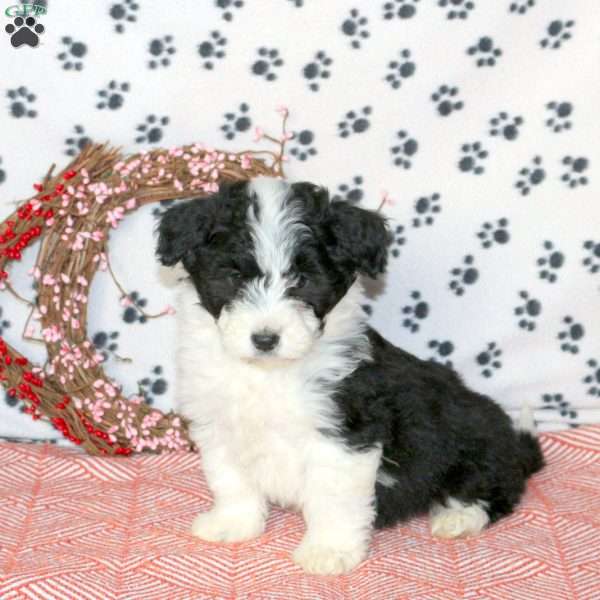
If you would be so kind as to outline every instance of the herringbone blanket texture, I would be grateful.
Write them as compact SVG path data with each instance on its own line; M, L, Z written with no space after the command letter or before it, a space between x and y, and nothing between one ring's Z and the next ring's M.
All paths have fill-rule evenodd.
M201 542L187 533L194 515L210 506L211 498L201 473L200 457L191 453L112 459L93 458L61 447L0 444L0 600L70 600L299 599L438 600L471 599L484 600L598 600L600 596L600 425L541 436L548 467L532 479L519 512L496 525L476 539L461 541L436 541L429 535L426 519L417 519L404 526L376 533L368 560L346 577L308 577L290 561L290 554L302 537L304 526L299 515L273 509L265 535L252 542L228 546Z

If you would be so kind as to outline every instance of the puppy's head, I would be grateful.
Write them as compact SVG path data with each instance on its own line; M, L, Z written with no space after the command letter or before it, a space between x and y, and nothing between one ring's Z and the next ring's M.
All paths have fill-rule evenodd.
M229 353L243 360L263 362L298 359L307 354L320 334L328 315L348 290L359 273L374 277L383 272L387 261L388 235L384 219L378 214L338 201L331 202L326 189L307 183L289 184L277 179L261 177L252 181L225 185L214 196L179 204L166 211L160 223L157 254L164 265L174 265L181 261L196 288L202 305L215 318L224 346Z

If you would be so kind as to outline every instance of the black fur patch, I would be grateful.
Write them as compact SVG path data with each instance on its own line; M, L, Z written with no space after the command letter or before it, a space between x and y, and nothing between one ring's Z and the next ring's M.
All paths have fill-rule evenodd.
M343 419L342 437L347 444L359 450L370 448L379 442L383 449L382 469L397 481L393 487L376 486L377 512L376 527L384 527L427 511L434 502L443 503L451 496L469 504L481 499L489 504L488 513L492 522L512 512L524 491L526 478L543 467L543 457L537 440L527 433L515 431L507 414L490 399L468 389L454 371L440 364L422 360L392 345L373 330L369 330L373 361L363 364L339 386L335 398Z

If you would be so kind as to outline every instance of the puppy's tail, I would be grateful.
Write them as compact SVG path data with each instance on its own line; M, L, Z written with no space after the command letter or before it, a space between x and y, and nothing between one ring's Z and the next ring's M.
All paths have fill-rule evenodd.
M544 465L544 460L541 448L539 442L535 436L536 430L533 410L527 401L523 401L519 421L519 429L517 436L520 453L520 461L525 476L528 477L534 473L542 469Z

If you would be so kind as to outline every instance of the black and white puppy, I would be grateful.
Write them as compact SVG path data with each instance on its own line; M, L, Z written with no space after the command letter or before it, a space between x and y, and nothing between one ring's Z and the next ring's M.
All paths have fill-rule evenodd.
M289 184L277 179L259 178L251 182L226 185L213 197L181 203L166 211L159 226L158 256L164 265L182 264L187 274L180 287L178 355L180 411L190 422L190 436L201 450L204 472L214 498L214 506L194 520L191 533L207 541L238 542L262 535L270 503L302 510L307 532L292 558L308 572L332 575L350 570L366 557L373 527L385 527L428 510L433 536L448 538L472 535L513 510L523 492L527 477L542 467L543 459L537 441L528 433L515 431L504 411L491 400L466 388L457 374L445 366L421 360L392 345L365 323L358 274L375 277L385 270L389 237L382 216L329 198L326 190L308 183Z

